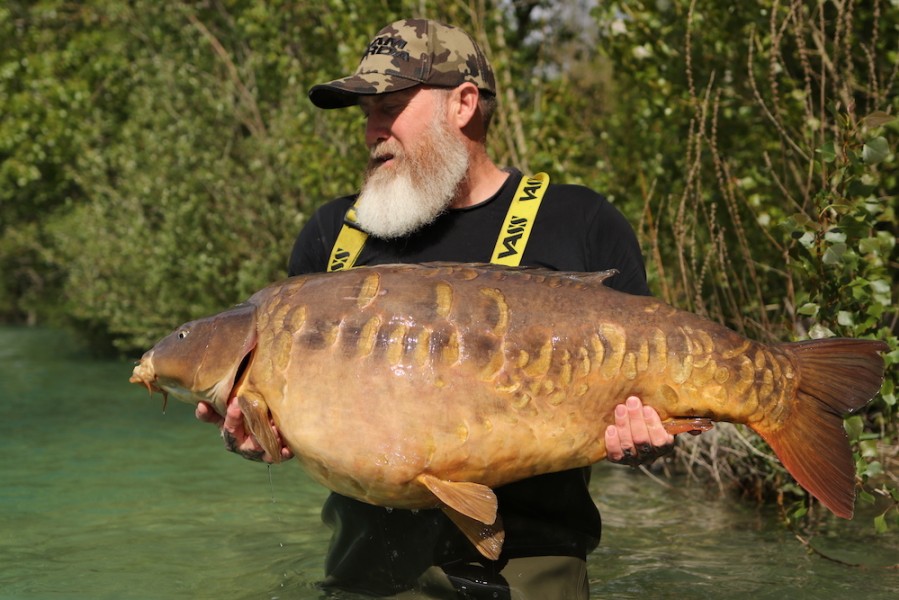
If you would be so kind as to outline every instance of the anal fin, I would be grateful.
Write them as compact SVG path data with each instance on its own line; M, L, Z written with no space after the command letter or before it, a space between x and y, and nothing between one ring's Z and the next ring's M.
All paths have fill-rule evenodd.
M697 435L703 432L711 430L714 425L713 421L707 418L693 417L678 417L661 422L667 432L673 435L684 433L689 433L693 435Z
M441 506L442 510L462 532L466 537L484 557L490 560L498 560L502 551L505 535L501 518L497 517L492 524L485 524L455 510L448 506Z

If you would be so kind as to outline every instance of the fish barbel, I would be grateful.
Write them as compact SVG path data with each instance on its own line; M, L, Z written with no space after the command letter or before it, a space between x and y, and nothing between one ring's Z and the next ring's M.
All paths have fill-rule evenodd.
M206 401L223 415L229 398L236 397L249 427L269 454L279 460L279 444L268 423L273 420L287 445L314 479L332 490L372 504L396 508L441 507L487 558L497 558L503 537L493 488L536 475L589 465L605 458L604 431L614 420L614 407L632 394L657 411L670 430L691 429L696 418L745 424L763 437L798 483L838 516L852 518L855 493L855 469L842 418L867 403L878 391L883 379L885 342L873 340L831 339L775 344L756 343L719 324L654 299L616 292L602 283L615 272L573 273L445 263L424 265L387 265L296 277L265 287L239 306L183 325L144 354L130 380L189 402Z

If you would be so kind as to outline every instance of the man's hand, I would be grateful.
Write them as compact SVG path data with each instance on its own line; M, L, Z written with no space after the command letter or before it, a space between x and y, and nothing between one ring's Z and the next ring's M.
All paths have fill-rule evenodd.
M675 437L666 431L657 412L653 408L643 405L639 398L631 395L626 402L615 407L615 424L608 427L605 433L605 441L608 461L635 466L650 462L672 450Z
M231 398L228 403L225 417L220 416L208 403L202 402L198 403L194 414L198 420L219 426L227 450L234 452L249 460L271 463L275 462L273 457L264 450L250 431L246 428L244 419L236 398ZM281 459L286 460L293 457L292 451L285 445L278 431L272 422L272 428L281 444Z

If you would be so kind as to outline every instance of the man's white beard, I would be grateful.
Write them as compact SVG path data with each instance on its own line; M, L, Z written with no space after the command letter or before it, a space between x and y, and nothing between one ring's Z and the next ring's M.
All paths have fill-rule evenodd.
M420 142L406 153L395 142L384 142L373 149L362 189L355 204L357 221L361 228L376 237L388 239L407 235L432 222L450 206L468 170L469 158L464 142L457 137L441 122L434 122ZM391 168L382 168L378 157L393 156L394 164Z

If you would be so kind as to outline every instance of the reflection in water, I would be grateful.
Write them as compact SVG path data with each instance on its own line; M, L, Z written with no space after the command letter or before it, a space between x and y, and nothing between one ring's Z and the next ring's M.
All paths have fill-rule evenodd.
M163 415L161 400L128 383L130 363L86 359L58 332L0 328L0 419L5 426L0 441L0 598L320 598L314 583L320 578L329 533L319 520L319 509L327 493L292 463L269 468L225 453L214 429L196 422L191 407L172 401ZM592 486L604 520L603 544L588 558L593 598L823 598L842 598L851 593L868 598L893 598L899 586L899 572L875 566L899 563L899 540L894 532L876 537L864 510L851 524L835 520L820 542L830 556L874 566L867 569L853 568L810 554L777 521L775 514L735 501L709 497L697 485L676 484L670 490L624 468L603 465L597 466Z

